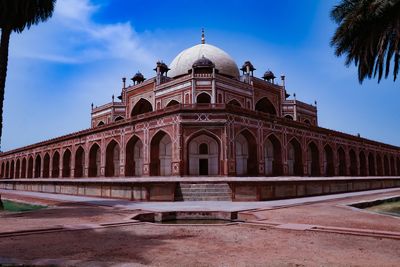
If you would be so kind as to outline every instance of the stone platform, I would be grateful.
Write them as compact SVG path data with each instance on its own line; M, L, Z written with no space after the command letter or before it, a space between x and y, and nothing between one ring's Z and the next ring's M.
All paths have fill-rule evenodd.
M387 177L172 177L98 178L64 179L6 179L0 180L0 189L62 194L82 196L125 199L135 201L150 201L221 200L244 201L260 201L333 194L390 188L400 187L400 177Z

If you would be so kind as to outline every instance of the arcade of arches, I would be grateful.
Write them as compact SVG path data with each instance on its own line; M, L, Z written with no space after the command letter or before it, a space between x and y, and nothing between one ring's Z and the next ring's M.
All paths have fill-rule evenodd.
M351 148L329 144L321 145L314 141L304 144L294 137L283 143L278 136L271 134L265 138L261 145L257 142L258 138L251 130L244 129L237 134L227 150L222 147L223 141L220 136L203 130L185 140L183 149L178 148L173 142L170 134L161 130L152 135L146 146L142 137L134 135L126 139L125 143L112 139L105 144L96 143L52 151L47 151L1 161L1 178L17 178L102 177L165 176L177 175L206 176L231 175L238 176L385 176L400 176L400 155ZM224 170L224 152L232 154L233 170L228 173ZM177 154L174 150L181 151L181 155L176 160ZM173 169L178 162L178 171Z

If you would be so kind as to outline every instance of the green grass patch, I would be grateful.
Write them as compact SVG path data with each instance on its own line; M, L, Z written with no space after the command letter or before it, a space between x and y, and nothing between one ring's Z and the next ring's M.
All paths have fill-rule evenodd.
M24 203L6 200L2 200L4 207L4 211L14 212L18 212L31 211L42 209L47 207L45 206L37 205L33 205Z

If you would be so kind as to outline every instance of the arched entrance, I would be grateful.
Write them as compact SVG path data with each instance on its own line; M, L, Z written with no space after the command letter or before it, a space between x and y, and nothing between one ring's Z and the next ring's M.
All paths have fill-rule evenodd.
M46 153L43 160L44 161L43 164L43 178L47 178L50 177L50 157L48 153Z
M141 140L136 136L133 136L128 142L126 147L126 151L125 156L126 154L125 171L125 176L142 176L143 172L143 164L144 160L143 153L143 144Z
M192 139L188 144L188 167L189 175L219 175L219 146L217 142L214 138L209 136L205 134L202 134Z
M335 174L334 166L333 151L330 145L326 145L324 148L324 170L324 175L327 176L334 176Z
M13 179L14 177L14 168L15 168L14 164L14 160L11 161L10 174L10 178Z
M70 177L71 173L71 151L68 149L66 149L63 156L63 162L62 177Z
M0 173L1 178L5 178L5 164L6 163L2 162L1 167L1 175Z
M106 157L105 176L108 177L118 177L120 173L120 147L118 143L114 140L112 140L108 145L106 149Z
M390 176L390 170L389 161L387 155L384 155L384 175L386 176Z
M357 157L355 152L352 148L349 152L350 162L350 176L358 176L357 163Z
M390 174L391 176L395 176L396 175L395 170L395 161L393 156L391 156L390 161Z
M84 149L80 146L79 146L75 153L75 164L74 177L83 177L84 175L85 158L85 154Z
M196 101L196 103L201 104L207 104L211 103L211 96L209 94L205 93L201 93L197 96Z
M360 175L363 176L367 176L367 166L365 153L362 150L359 154L360 166Z
M26 178L26 176L27 162L26 158L24 158L22 159L21 172L21 178Z
M165 106L167 107L176 106L174 105L179 105L179 102L175 100L173 100L169 101L169 103Z
M346 174L346 158L344 149L341 146L338 150L338 163L339 161L338 170L338 175L341 176L345 176Z
M308 175L311 176L320 176L319 154L318 148L316 144L314 142L310 142L308 146L307 154L308 170Z
M372 176L376 176L375 161L374 155L371 153L369 153L368 157L368 161L369 175Z
M152 139L151 143L150 154L150 175L155 176L168 176L172 174L172 143L171 139L168 134L160 130Z
M282 153L281 144L277 137L276 138L273 134L267 138L265 143L264 146L264 151L265 171L265 175L270 176L278 176L282 175L283 171L282 164Z
M10 176L9 177L10 173L10 164L8 161L6 164L6 169L5 178L9 178Z
M258 170L257 143L255 137L247 130L243 130L236 138L235 144L236 148L236 174L240 176L248 175L253 176L258 175Z
M383 176L384 174L382 160L382 158L378 153L376 157L377 171L377 175L379 176Z
M301 146L297 139L293 138L288 144L288 174L291 176L303 176L303 168L302 151Z
M241 104L235 99L233 99L229 101L228 104L229 105L240 107L241 107Z
M101 164L101 152L100 148L97 144L93 144L90 150L89 155L89 177L95 177L100 176L101 172L100 166Z
M135 105L132 110L131 113L131 117L135 116L149 112L153 111L153 108L151 104L148 100L141 98Z
M58 151L55 151L53 155L52 166L52 178L58 178L60 175L60 155Z
M28 160L28 167L27 178L33 178L33 158L31 155Z
M266 97L264 97L257 101L256 105L255 106L255 110L258 111L265 113L267 113L273 115L277 115L277 112L274 106L270 100Z
M36 159L35 160L35 167L34 176L35 178L39 178L40 177L41 169L41 159L40 155L37 155Z
M16 164L15 178L18 178L16 179L20 178L20 159L17 159Z

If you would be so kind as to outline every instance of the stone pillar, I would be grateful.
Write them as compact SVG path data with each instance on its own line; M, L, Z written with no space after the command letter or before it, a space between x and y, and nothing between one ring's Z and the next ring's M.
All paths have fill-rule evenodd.
M40 155L41 157L41 164L39 178L43 178L44 166L44 156Z
M59 170L58 177L61 178L63 177L63 162L64 156L63 158L63 153L60 153L59 166Z
M84 153L84 157L83 170L83 175L81 175L85 178L87 178L89 175L89 168L90 152L90 147L87 143L86 145L86 153Z

